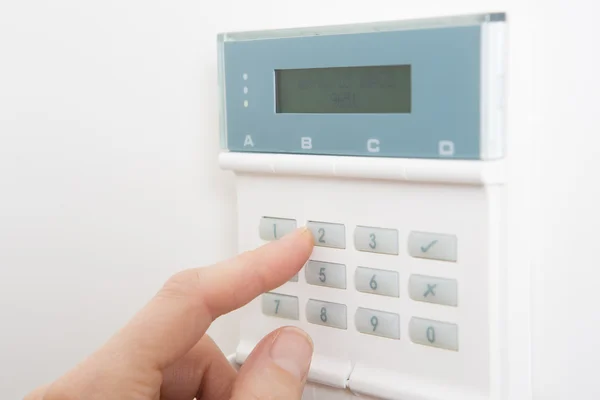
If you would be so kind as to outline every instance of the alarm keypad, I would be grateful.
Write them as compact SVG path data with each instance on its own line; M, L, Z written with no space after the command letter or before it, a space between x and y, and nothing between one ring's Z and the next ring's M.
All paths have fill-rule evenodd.
M402 303L393 304L401 297L400 276L403 268L407 268L406 295L412 302L430 303L432 307L447 306L458 307L458 281L454 279L417 273L418 268L405 265L406 257L457 262L457 239L455 235L410 231L406 241L406 254L398 258L401 249L398 230L384 227L355 226L353 235L354 247L346 248L346 225L340 223L308 221L306 225L313 235L316 247L326 247L342 250L346 252L317 253L328 261L312 259L305 264L303 270L290 279L294 286L287 287L293 294L267 293L262 296L262 311L264 315L283 319L300 320L300 303L305 304L305 318L308 323L343 330L354 329L361 334L375 336L388 340L401 340ZM458 351L458 325L427 318L427 315L407 315L409 340L416 344L448 350ZM349 310L344 301L340 301L340 291L335 297L337 301L328 301L327 292L331 289L349 290L348 295L352 296L352 291L368 296L374 295L389 298L384 306L387 310L368 307L360 300L357 305ZM296 229L296 220L283 218L263 217L260 222L260 234L262 240L274 240ZM340 257L345 263L336 262L336 254L345 254L353 251L368 253L380 253L368 262L375 266L384 261L386 269L349 265L347 256ZM302 288L304 284L321 287L317 298L302 297ZM362 263L371 255L366 254L360 258ZM304 275L304 281L299 284L299 273ZM348 275L354 275L348 283Z

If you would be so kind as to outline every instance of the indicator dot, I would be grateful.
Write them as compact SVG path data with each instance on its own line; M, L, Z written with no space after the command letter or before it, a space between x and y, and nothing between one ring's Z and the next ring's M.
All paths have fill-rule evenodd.
M248 74L246 73L243 74L243 79L246 80L248 80Z
M248 92L248 87L244 87L243 92L244 90L244 94L247 94Z
M244 103L244 107L246 107L246 109L249 105L249 104L248 100L245 100Z

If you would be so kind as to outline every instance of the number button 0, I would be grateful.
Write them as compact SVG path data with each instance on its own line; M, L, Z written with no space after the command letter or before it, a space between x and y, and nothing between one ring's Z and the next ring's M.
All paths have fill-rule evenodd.
M264 315L287 319L298 320L299 318L299 303L297 297L275 293L267 293L262 296L262 311Z
M345 226L342 224L338 224L322 222L309 221L306 226L311 232L314 238L314 242L315 246L345 249L346 247L345 232Z
M331 287L331 288L346 289L346 266L342 264L331 263L318 261L309 260L305 267L305 274L306 282L311 285Z
M356 289L360 292L392 297L399 297L399 274L394 271L374 269L362 267L357 267L355 274L355 279Z
M309 323L331 327L341 329L347 329L347 305L328 302L325 302L312 299L308 301L306 308L306 318Z
M355 317L355 324L358 331L362 333L394 339L400 339L400 319L398 314L363 308L358 308Z
M454 324L419 318L412 318L409 324L409 332L411 340L415 343L427 346L440 348L449 350L458 351L458 326Z

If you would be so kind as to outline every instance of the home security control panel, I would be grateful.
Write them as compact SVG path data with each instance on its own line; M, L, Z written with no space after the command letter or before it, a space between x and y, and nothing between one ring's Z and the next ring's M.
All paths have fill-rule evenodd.
M324 399L362 397L410 400L501 399L506 366L505 355L504 203L505 81L506 15L486 14L420 20L226 34L219 35L219 77L221 100L221 167L236 172L239 251L245 251L281 237L302 225L311 230L316 248L299 274L279 288L256 299L242 310L241 338L235 355L241 365L260 339L280 326L294 325L311 335L316 349L304 398Z

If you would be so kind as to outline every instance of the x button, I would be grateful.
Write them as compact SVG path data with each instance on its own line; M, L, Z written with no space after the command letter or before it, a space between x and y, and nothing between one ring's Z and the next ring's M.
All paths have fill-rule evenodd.
M422 296L426 298L430 293L432 296L436 296L435 290L437 286L437 284L427 284L427 290L424 294L424 295Z

